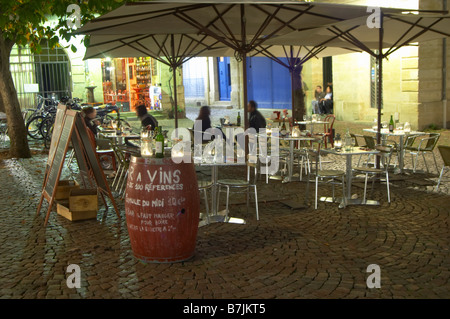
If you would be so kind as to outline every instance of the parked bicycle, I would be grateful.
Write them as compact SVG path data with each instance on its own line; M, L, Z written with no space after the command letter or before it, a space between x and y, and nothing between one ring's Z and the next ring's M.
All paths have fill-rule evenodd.
M112 122L113 121L114 121L120 126L121 126L126 129L131 129L131 125L125 119L120 117L120 112L118 107L114 105L108 104L107 103L105 107L95 107L95 108L97 112L97 116L96 120L99 120L100 124L106 126L111 126ZM115 113L117 114L116 118L111 115L111 113Z

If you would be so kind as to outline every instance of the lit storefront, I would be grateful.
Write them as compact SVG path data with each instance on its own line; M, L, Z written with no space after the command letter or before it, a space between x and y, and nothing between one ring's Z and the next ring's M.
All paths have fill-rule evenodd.
M133 111L139 100L144 100L148 110L159 110L161 107L161 99L160 88L155 85L157 74L156 61L148 57L141 57L139 58L128 58L102 59L102 69L103 97L104 103L109 103L119 106L121 111Z

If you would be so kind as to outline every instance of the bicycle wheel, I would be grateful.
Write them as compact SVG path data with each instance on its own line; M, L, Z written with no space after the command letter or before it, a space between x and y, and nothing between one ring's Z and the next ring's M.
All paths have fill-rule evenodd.
M36 115L37 115L37 109L28 109L22 112L24 122L26 125L30 119Z
M40 132L44 140L45 149L50 147L50 145L53 132L54 122L54 118L52 117L50 117L43 120L40 127Z
M40 129L41 125L45 118L44 116L36 116L32 118L31 118L26 125L26 126L28 133L28 134L31 138L40 140L44 138L43 137L41 134Z

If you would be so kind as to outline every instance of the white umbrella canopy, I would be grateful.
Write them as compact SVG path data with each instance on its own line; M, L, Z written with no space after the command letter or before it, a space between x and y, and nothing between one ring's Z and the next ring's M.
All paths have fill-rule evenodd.
M172 66L174 65L178 66L188 58L202 55L221 56L229 50L225 45L210 37L202 35L172 34L147 34L143 35L91 35L88 48L87 47L84 59L97 58L104 58L108 57L112 58L135 57L152 57L164 63Z
M167 0L165 1L145 1L128 3L111 12L89 22L80 29L78 33L91 34L143 34L147 33L160 34L174 34L178 33L191 34L203 32L220 37L231 44L236 44L241 40L241 36L261 36L265 37L287 33L294 30L317 27L336 22L363 16L368 16L367 7L362 6L291 1L236 1L224 0L218 1L192 0L188 1L178 0ZM400 9L385 9L390 13L400 12Z
M307 43L313 45L318 45L325 42L325 46L358 48L365 51L372 50L379 50L380 46L380 28L370 28L367 23L367 16L357 18L330 24L311 30L306 30L294 31L287 34L268 39L265 43L274 45ZM413 14L409 13L407 14L384 14L382 27L383 31L381 47L385 49L396 50L393 48L398 48L411 43L436 39L450 36L450 15Z
M208 0L168 0L164 1L147 1L128 3L107 14L92 20L75 33L91 35L126 35L135 36L151 34L156 35L171 35L170 53L164 55L174 70L186 57L195 55L195 51L184 56L178 55L173 39L175 35L183 34L193 36L206 35L220 42L233 51L236 58L243 62L243 78L246 78L246 58L249 53L267 43L269 39L286 35L294 31L306 30L361 17L369 17L366 6L303 2L295 1L223 0L219 2ZM229 50L224 47L211 50L209 54L224 56L232 55L223 52ZM398 9L382 8L383 14L399 14L404 10ZM245 106L247 102L247 84L244 80L243 94ZM244 124L248 128L248 115L244 111ZM312 45L310 43L295 43L281 43L282 44Z

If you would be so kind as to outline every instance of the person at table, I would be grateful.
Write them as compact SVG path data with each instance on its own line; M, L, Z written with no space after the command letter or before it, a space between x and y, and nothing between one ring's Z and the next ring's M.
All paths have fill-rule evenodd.
M322 86L318 85L315 90L314 96L315 98L316 99L312 101L312 113L315 114L320 114L319 103L322 99L324 99L326 94L323 91Z
M214 136L211 137L211 134L205 131L211 128L212 128L211 123L210 114L211 116L211 110L209 106L202 106L199 111L198 117L195 119L201 121L202 142L203 141L209 141L214 139ZM195 130L195 124L194 122L193 130ZM222 134L225 140L225 136L222 131Z
M86 125L89 129L94 135L95 136L97 136L98 130L98 126L101 125L99 121L95 119L97 114L97 113L96 109L90 106L91 107L86 107L82 109L82 115L84 119Z
M145 104L139 104L136 108L136 114L141 122L142 127L146 128L150 127L152 129L150 130L155 130L156 127L158 127L158 122L155 117L148 113Z
M326 89L326 93L325 97L321 99L319 103L319 107L321 110L322 114L332 114L333 112L333 93L332 86L328 85Z
M266 121L262 114L257 110L257 104L254 100L250 100L247 106L247 110L250 114L249 117L249 127L254 128L258 134L260 128L266 128Z

